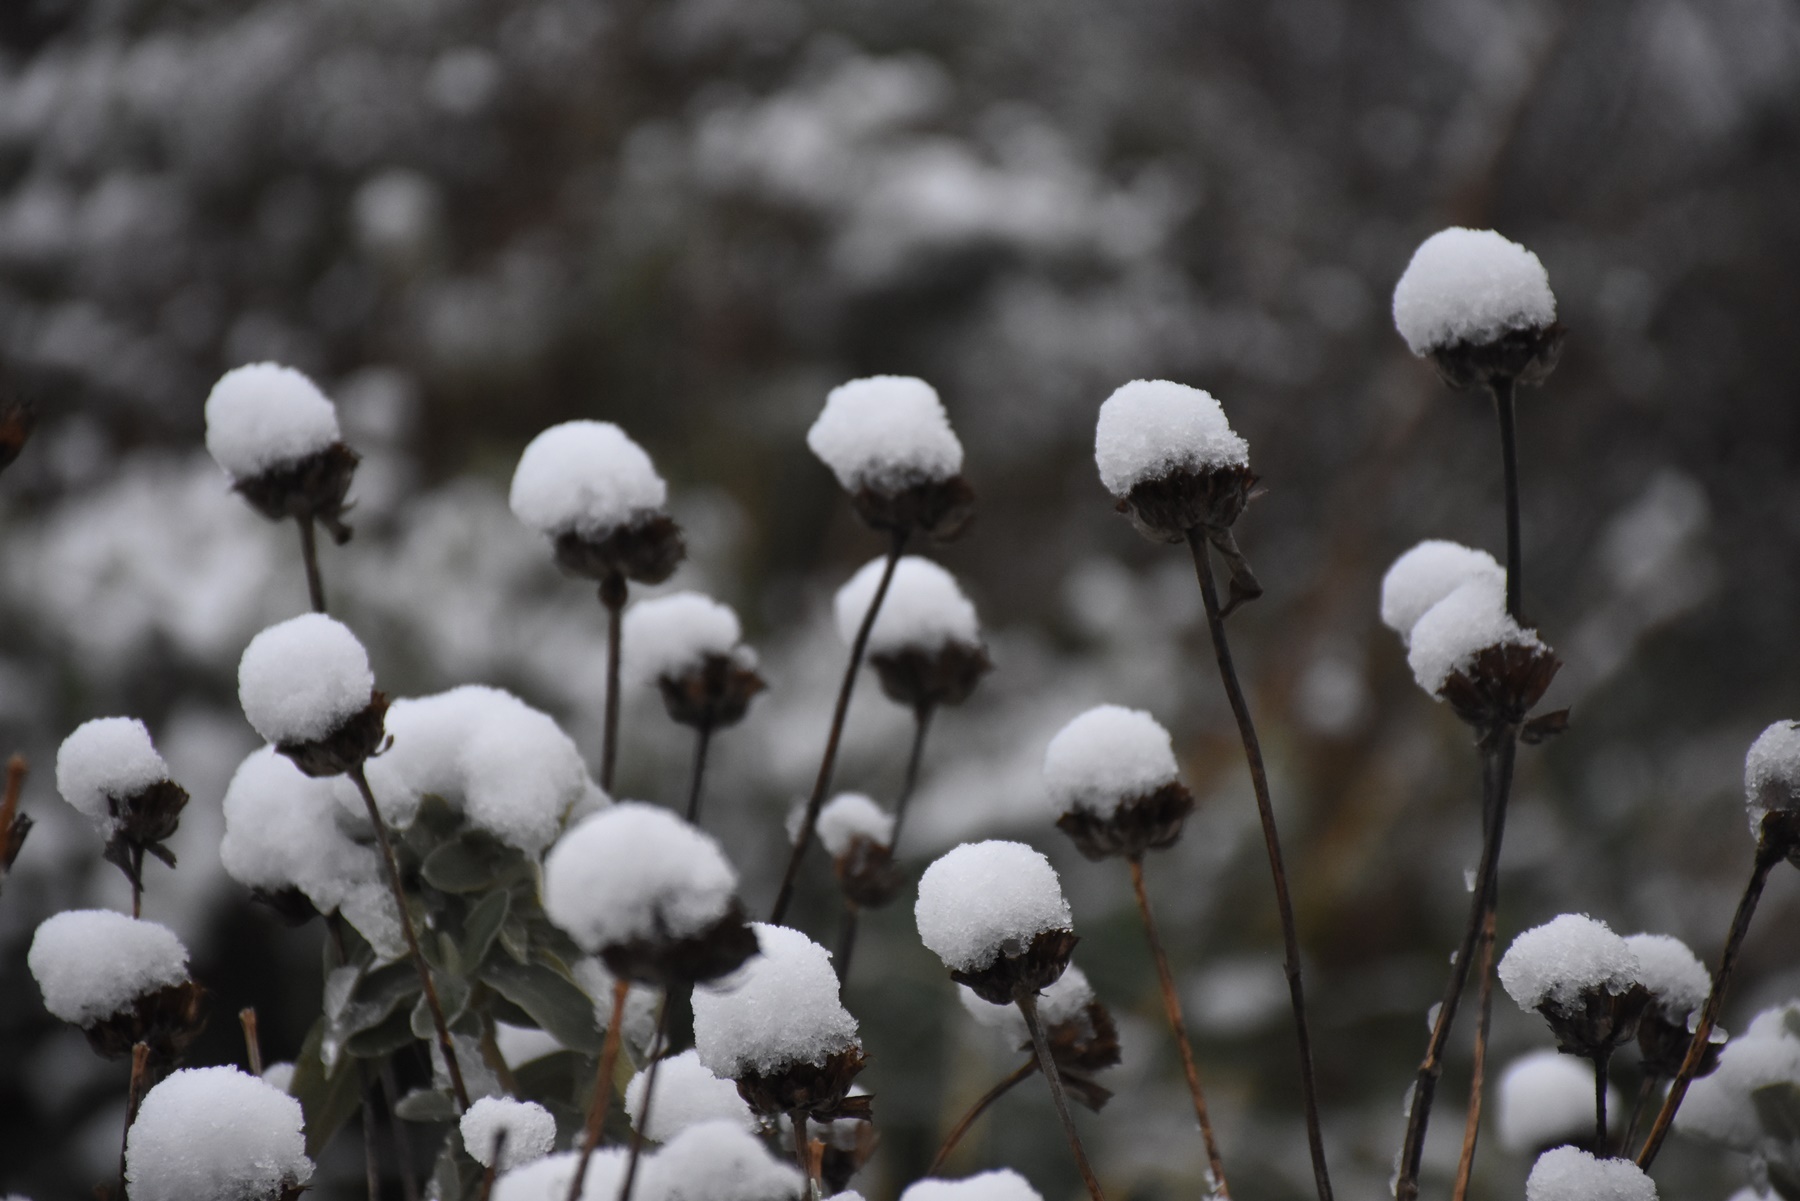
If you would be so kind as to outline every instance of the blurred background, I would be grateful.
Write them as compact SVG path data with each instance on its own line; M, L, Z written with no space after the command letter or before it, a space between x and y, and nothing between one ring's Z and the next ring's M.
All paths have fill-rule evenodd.
M1342 1197L1385 1196L1408 1085L1464 914L1477 847L1475 757L1462 726L1415 687L1375 605L1385 565L1423 536L1502 549L1497 441L1486 402L1446 391L1391 330L1389 292L1417 242L1448 223L1495 227L1542 256L1571 334L1560 371L1521 405L1527 610L1567 663L1548 704L1574 706L1570 733L1523 758L1502 876L1501 941L1566 909L1683 938L1712 962L1751 858L1741 799L1741 753L1764 724L1800 711L1800 338L1800 10L1786 0L383 0L10 0L0 7L0 366L42 414L37 435L0 481L0 747L32 757L24 808L38 821L0 905L0 1190L73 1198L114 1170L126 1072L47 1017L23 963L35 923L61 907L127 904L125 884L52 784L56 744L88 716L141 715L192 797L172 872L152 866L145 913L182 934L217 1001L202 1063L240 1056L232 1012L256 1004L270 1058L291 1057L319 1002L319 929L281 930L218 868L219 796L253 736L235 707L233 667L252 633L306 606L293 530L256 519L201 448L203 398L222 369L272 357L320 379L359 452L355 541L323 559L334 608L370 643L384 688L404 696L481 680L555 712L596 760L605 640L598 605L505 509L511 465L538 428L578 415L618 421L656 457L693 552L675 581L736 604L774 687L717 747L708 821L734 851L753 910L773 897L784 812L811 782L844 652L829 624L830 593L879 549L802 440L830 385L874 371L923 375L943 393L982 501L974 530L933 554L959 574L982 613L998 669L972 703L938 721L906 854L912 868L965 837L1022 837L1059 863L1083 940L1077 954L1124 1036L1112 1105L1080 1120L1115 1198L1195 1197L1202 1162L1122 865L1084 863L1050 825L1036 774L1045 741L1068 717L1101 700L1149 708L1172 728L1202 806L1179 845L1148 863L1236 1192L1274 1200L1311 1196L1271 892L1252 802L1183 552L1142 542L1113 511L1090 460L1096 406L1126 379L1163 376L1211 389L1246 438L1267 490L1237 527L1268 594L1231 621L1268 756L1302 924L1331 1157ZM1016 1061L962 1011L902 904L868 918L847 1002L862 1021L883 1145L859 1184L883 1201L921 1172L948 1123ZM1011 1164L1057 1201L1078 1187L1040 1084L1008 1096L971 1135L954 1171ZM1773 881L1724 1024L1800 992L1795 877ZM649 693L628 697L621 793L677 802L690 746ZM840 785L893 797L910 720L867 679L853 709ZM1677 1141L1658 1164L1665 1196L1722 1199L1745 1181L1743 1160ZM1465 1019L1432 1128L1430 1193L1453 1167L1468 1076ZM1516 1198L1529 1162L1485 1139L1476 1194ZM1550 1039L1501 994L1494 1010L1497 1065ZM816 857L797 923L829 941L837 901ZM348 1145L321 1167L317 1196L359 1197L359 1157Z

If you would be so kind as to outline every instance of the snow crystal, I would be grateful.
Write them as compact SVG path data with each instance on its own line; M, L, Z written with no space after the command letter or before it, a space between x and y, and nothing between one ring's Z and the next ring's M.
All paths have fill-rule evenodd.
M622 637L622 671L630 678L653 685L658 679L678 677L699 667L708 656L730 657L737 648L742 635L739 620L731 608L695 591L676 593L635 603L624 613Z
M1800 1042L1789 1027L1795 1013L1788 1005L1759 1013L1744 1034L1725 1043L1716 1071L1692 1083L1674 1122L1680 1132L1739 1150L1755 1152L1768 1137L1752 1097L1755 1090L1773 1084L1787 1083L1800 1086Z
M910 650L934 652L951 643L969 646L980 645L980 628L975 609L962 592L953 576L937 564L919 556L903 556L897 565L894 576L872 629L867 648L871 655L892 654ZM834 611L838 631L845 644L852 644L874 598L885 567L885 557L867 563L835 594Z
M1624 941L1638 961L1638 979L1653 995L1654 1003L1672 1023L1685 1027L1688 1016L1702 1007L1711 989L1712 981L1707 969L1681 940L1667 935L1640 933L1626 937Z
M222 802L225 830L219 854L227 874L246 887L273 892L296 887L323 913L335 912L356 891L370 890L383 900L388 896L375 848L359 844L345 832L330 782L308 777L274 748L266 745L245 758L231 779Z
M715 841L664 808L627 800L588 817L558 840L544 864L544 905L548 915L590 953L641 938L658 940L693 936L725 915L732 901L738 877Z
M985 1172L956 1181L933 1179L920 1180L904 1190L899 1201L1042 1201L1041 1195L1019 1174L1009 1169L1000 1169Z
M140 996L187 981L188 952L174 933L162 925L108 910L69 910L54 915L39 925L28 953L28 967L39 986L47 1009L61 1020L84 1027L126 1009Z
M1425 613L1464 584L1478 578L1497 579L1504 588L1504 570L1489 553L1446 540L1425 540L1396 558L1381 582L1380 615L1383 623L1400 635L1403 641L1409 641L1413 628Z
M1096 431L1096 460L1103 484L1116 496L1125 498L1136 485L1177 471L1196 472L1226 467L1248 466L1248 444L1233 431L1218 401L1205 391L1169 381L1137 379L1115 390L1100 408Z
M1396 327L1414 354L1421 356L1456 343L1488 343L1510 331L1551 325L1557 310L1544 267L1534 253L1492 231L1452 227L1432 235L1419 246L1397 284L1393 295L1393 315Z
M1070 965L1060 978L1041 993L1037 1000L1039 1015L1046 1028L1077 1020L1096 996L1086 976L1078 967ZM1013 1004L991 1004L965 986L958 985L959 998L967 1012L983 1025L999 1029L1010 1047L1025 1047L1030 1041L1029 1031L1017 1006Z
M571 1151L548 1156L497 1176L490 1201L565 1201L580 1159L579 1152ZM622 1147L597 1149L590 1159L579 1201L616 1201L626 1172L627 1153Z
M687 1128L708 1121L727 1120L752 1133L759 1123L732 1080L717 1077L701 1064L697 1051L692 1049L661 1061L656 1078L656 1088L645 1137L654 1142L665 1143ZM641 1128L648 1068L633 1075L625 1093L625 1107L634 1128Z
M867 795L856 793L841 793L834 797L821 808L816 825L816 835L827 853L835 859L848 851L853 841L859 837L884 847L891 847L896 819ZM792 823L789 835L798 837L797 823ZM803 806L798 816L803 816Z
M218 379L205 403L206 449L233 479L249 479L322 451L341 439L334 405L307 376L291 368L272 363L259 363L235 368Z
M737 1078L749 1072L768 1074L799 1064L823 1065L829 1056L860 1046L856 1021L842 1005L830 952L794 929L758 923L754 925L761 953L725 979L695 989L693 1000L695 1042L700 1062L716 1076Z
M525 525L551 537L570 532L599 537L646 514L663 508L668 490L645 451L613 423L583 420L558 424L538 434L523 451L512 481L509 502L514 515Z
M90 720L77 727L62 743L56 759L56 784L61 797L97 827L106 838L118 828L108 800L122 801L170 777L167 765L155 749L144 723L132 718L112 717Z
M239 699L248 721L265 740L278 745L311 742L325 738L369 705L375 681L363 646L346 626L323 614L309 613L267 628L253 638L243 653L238 672Z
M1463 584L1425 612L1413 626L1409 640L1408 661L1419 687L1436 697L1453 672L1468 670L1477 654L1491 647L1514 645L1533 648L1543 647L1534 631L1522 629L1506 612L1503 577L1479 576Z
M275 1201L288 1187L309 1182L314 1168L304 1151L303 1118L300 1102L259 1079L231 1067L210 1067L175 1071L146 1094L126 1142L126 1175L130 1201Z
M828 395L824 409L807 434L807 445L833 472L845 490L893 493L919 482L948 480L962 469L963 451L936 391L922 379L899 376L879 376L853 380L834 388Z
M460 1118L460 1130L465 1148L471 1157L484 1166L492 1166L496 1139L505 1134L498 1167L502 1172L545 1157L553 1148L556 1135L555 1119L544 1107L532 1102L503 1097L481 1097Z
M1800 722L1784 720L1771 724L1754 741L1746 755L1744 774L1746 800L1752 833L1760 838L1762 821L1769 812L1800 808Z
M1601 989L1612 995L1622 994L1638 981L1638 962L1628 945L1602 922L1580 914L1564 914L1543 925L1525 931L1514 939L1498 966L1498 975L1509 996L1528 1013L1547 1003L1560 1011L1578 1007L1582 992Z
M1629 1159L1598 1159L1589 1153L1570 1145L1549 1150L1539 1157L1526 1182L1526 1201L1657 1201L1655 1183Z
M1497 1132L1502 1146L1516 1154L1533 1153L1544 1147L1591 1137L1594 1125L1594 1075L1591 1063L1551 1050L1539 1050L1514 1059L1501 1077L1498 1088ZM1609 1089L1609 1115L1617 1116L1616 1092Z
M644 1195L662 1201L796 1201L804 1195L805 1179L796 1168L775 1158L759 1139L732 1121L711 1121L690 1126L670 1140L643 1169Z
M1072 929L1072 919L1057 876L1046 857L1022 843L993 840L960 845L931 864L921 877L914 915L922 941L953 971L974 971L990 967L999 956L1022 954L1040 932Z
M1111 815L1123 802L1143 797L1176 780L1179 773L1169 733L1147 712L1108 704L1089 709L1065 725L1051 740L1046 749L1043 770L1044 783L1059 812L1080 810L1103 816Z

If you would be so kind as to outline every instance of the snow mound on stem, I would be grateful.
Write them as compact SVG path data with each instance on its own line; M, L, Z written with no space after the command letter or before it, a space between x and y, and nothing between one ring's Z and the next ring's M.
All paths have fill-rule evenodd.
M1039 933L1072 929L1072 918L1055 870L1041 853L1018 842L994 840L960 845L931 864L921 877L914 915L922 941L953 971L978 971L991 965L1002 955L1024 953Z
M56 785L61 796L109 839L119 826L108 801L122 801L170 778L168 767L155 748L145 724L135 718L111 717L88 720L69 734L59 748L56 761Z
M1396 286L1393 298L1394 324L1416 356L1459 343L1486 344L1513 330L1545 327L1555 322L1556 304L1544 266L1533 252L1493 231L1450 227L1431 236L1418 247Z
M876 376L849 381L831 390L821 413L807 433L807 447L830 468L846 491L897 492L914 483L944 481L960 473L964 453L936 391L921 378L898 376Z
M1102 405L1097 419L1095 457L1102 482L1115 497L1125 498L1136 485L1180 471L1195 472L1248 465L1248 443L1233 431L1218 401L1203 390L1165 380L1136 380L1119 387Z
M830 1056L860 1046L857 1023L841 1003L839 985L829 951L794 929L764 924L754 924L761 952L724 980L696 988L693 999L695 1041L699 1062L715 1075L735 1079L747 1073L771 1074L799 1064L823 1065Z
M665 505L668 490L647 453L615 424L589 420L565 422L542 431L528 444L519 461L510 487L509 504L516 517L525 525L552 538L570 532L586 536L603 535Z
M1112 814L1123 802L1143 797L1178 779L1178 769L1169 732L1147 712L1109 704L1090 709L1070 721L1051 739L1044 756L1043 780L1059 812L1081 810L1103 816Z
M341 438L335 407L310 378L291 367L265 362L238 367L225 373L214 385L205 403L205 444L209 453L229 475L238 480L256 478L272 469L297 462L336 444Z
M303 1117L300 1102L261 1080L230 1066L178 1070L147 1092L127 1138L126 1175L131 1201L276 1201L286 1189L310 1181L314 1169L304 1150Z
M57 1019L84 1027L128 1008L141 996L187 981L188 952L174 932L158 923L137 919L109 910L70 910L53 915L38 926L26 962L42 993L46 1007Z

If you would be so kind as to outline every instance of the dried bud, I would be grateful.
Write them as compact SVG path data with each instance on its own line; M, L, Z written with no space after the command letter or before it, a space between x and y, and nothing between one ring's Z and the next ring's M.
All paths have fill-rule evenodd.
M84 1027L84 1032L91 1047L102 1056L113 1059L128 1058L137 1042L148 1045L152 1065L158 1068L170 1067L180 1062L186 1051L204 1030L206 1023L205 1003L207 994L199 984L190 980L140 996L126 1009Z
M1641 966L1630 946L1603 923L1578 914L1565 914L1519 935L1500 962L1498 975L1507 992L1523 1010L1539 1012L1551 1026L1560 1050L1598 1060L1635 1036L1642 1013L1652 997L1640 978Z
M1185 818L1194 806L1193 798L1180 781L1171 736L1148 712L1103 704L1086 711L1065 725L1047 745L1043 770L1045 786L1057 814L1056 823L1091 861L1117 856L1138 859L1148 850L1170 846L1179 838Z
M1433 235L1419 246L1395 288L1392 311L1397 328L1414 354L1431 357L1444 381L1457 388L1487 387L1499 379L1526 384L1540 384L1555 366L1565 332L1556 319L1556 304L1544 267L1534 253L1490 230L1450 228Z
M743 718L752 699L768 686L756 670L753 654L708 654L696 665L678 674L658 676L657 683L670 718L678 723L698 729L714 730L734 725Z
M871 838L858 835L851 837L843 851L833 854L834 873L846 898L860 908L881 908L891 903L904 884L904 877L894 862L892 848Z
M1462 720L1482 731L1523 723L1531 708L1540 701L1562 664L1555 654L1532 630L1522 628L1505 610L1505 576L1479 572L1424 611L1408 634L1408 662L1421 689L1448 703Z
M850 494L853 510L872 529L894 535L926 534L940 542L952 542L966 530L974 518L975 492L960 474L945 479L921 478L890 491L871 487L860 487Z
M920 711L944 705L959 705L970 696L981 679L993 666L983 646L952 641L930 650L910 648L884 653L871 653L868 659L878 672L883 691L890 699Z
M865 1095L849 1096L855 1078L867 1061L861 1048L854 1046L829 1054L820 1065L796 1060L768 1072L744 1069L735 1077L740 1095L755 1113L767 1116L802 1112L816 1121L827 1122L847 1118L868 1121L872 1119L872 1097Z
M365 708L346 719L321 738L305 741L276 743L277 751L290 758L305 775L317 778L341 775L362 764L377 753L384 739L385 716L389 703L385 693L375 690Z
M1552 322L1548 325L1508 331L1490 342L1457 342L1431 350L1430 357L1439 375L1449 386L1462 390L1486 388L1501 379L1524 385L1540 385L1557 366L1567 331L1560 322Z
M1057 981L1067 967L1078 939L1071 929L1045 930L1035 936L1023 952L1014 954L1003 953L986 967L951 971L951 979L968 987L983 999L996 1004L1011 1003L1021 996L1033 996Z
M1101 814L1083 808L1064 812L1056 821L1057 828L1067 834L1086 858L1097 861L1113 857L1139 858L1148 850L1166 848L1179 840L1185 819L1194 807L1194 798L1182 783L1175 781L1146 794L1126 799L1108 814Z
M666 581L686 555L685 541L678 525L667 515L658 511L596 534L571 529L555 536L554 547L555 561L566 574L598 581L625 580L651 585Z
M1446 701L1461 720L1477 729L1490 729L1502 724L1519 724L1542 698L1561 666L1561 661L1550 648L1540 643L1490 646L1478 652L1466 669L1452 670L1437 694Z
M757 940L739 904L734 898L727 913L697 933L680 937L638 937L605 946L598 951L603 962L615 976L672 989L717 979L738 969L757 952Z
M871 1159L880 1141L875 1127L871 1120L836 1120L822 1124L817 1133L823 1144L820 1174L828 1195L844 1192L854 1177ZM853 1089L852 1100L859 1091Z
M972 516L974 493L960 474L964 454L936 392L924 381L913 377L879 376L850 381L833 389L807 437L808 446L835 474L862 520L873 528L901 538L923 532L946 542L965 530Z
M343 442L335 442L323 449L296 461L280 464L258 475L234 480L233 488L262 515L271 520L303 519L315 521L326 528L339 546L349 541L353 531L342 519L349 506L346 498L361 457Z
M260 513L271 520L300 519L323 524L341 545L352 533L342 520L347 494L360 457L342 442L334 405L307 376L291 368L268 362L235 368L220 378L205 401L207 450L234 481L234 488Z

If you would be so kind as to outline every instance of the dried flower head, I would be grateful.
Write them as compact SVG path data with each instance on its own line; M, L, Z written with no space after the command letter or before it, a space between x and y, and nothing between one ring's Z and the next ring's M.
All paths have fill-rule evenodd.
M1752 834L1800 866L1800 722L1779 721L1767 727L1752 745L1746 755L1744 780L1747 810Z
M231 1067L209 1067L177 1071L148 1092L128 1135L125 1159L131 1201L296 1201L312 1178L313 1164L305 1153L304 1120L300 1102L261 1080Z
M187 977L188 952L177 937L164 926L106 910L70 910L52 916L39 926L28 954L28 965L42 992L46 1007L54 1016L82 1028L94 1050L110 1059L129 1056L135 1043L148 1044L153 1064L163 1068L176 1062L204 1028L204 991Z
M1682 941L1667 935L1641 933L1626 937L1625 942L1638 960L1640 980L1650 994L1650 1001L1642 1013L1636 1035L1646 1073L1673 1078L1680 1066L1693 1039L1689 1020L1696 1018L1711 989L1713 980L1705 967ZM1719 1046L1710 1044L1704 1053L1697 1076L1705 1076L1717 1066Z
M205 404L207 449L232 478L234 488L261 514L271 520L301 519L320 522L340 545L352 536L342 517L359 456L341 441L335 407L307 376L291 368L269 362L233 368L215 384Z
M1500 961L1497 974L1508 993L1523 1010L1539 1012L1550 1025L1561 1050L1591 1058L1604 1055L1635 1036L1641 1014L1651 999L1641 980L1639 962L1629 946L1603 923L1578 914L1565 914L1519 935Z
M168 767L156 750L142 721L114 716L86 721L66 738L59 749L56 769L58 789L63 798L94 825L105 841L105 859L120 867L136 888L142 888L142 863L146 852L174 867L175 857L165 842L174 835L189 797L186 791L169 779Z
M1256 477L1249 469L1247 443L1232 430L1218 401L1205 391L1165 380L1136 380L1119 387L1101 406L1096 428L1096 460L1102 481L1140 532L1153 541L1184 542L1192 529L1222 534L1229 530L1248 502Z
M963 703L992 666L983 644L976 611L950 573L931 561L917 556L904 556L897 562L889 589L868 639L868 658L878 672L885 694L916 711ZM846 643L852 643L873 600L886 566L884 558L867 563L836 594L833 611L839 633Z
M1562 663L1533 630L1524 629L1505 611L1504 578L1480 571L1428 608L1412 626L1408 639L1408 662L1420 687L1437 699L1448 702L1460 718L1480 731L1524 723L1527 715L1544 695Z
M1121 1057L1117 1028L1107 1007L1097 999L1091 985L1079 967L1072 965L1038 997L1038 1009L1052 1057L1065 1087L1089 1108L1098 1112L1113 1094L1091 1077L1091 1073L1118 1065ZM1013 1047L1029 1052L1034 1048L1017 1005L991 1003L965 987L958 990L964 1007L982 1024L997 1028Z
M1021 843L992 840L958 846L932 863L921 877L915 916L922 942L943 961L954 979L992 1003L1009 1003L1038 994L1063 975L1077 940L1056 872L1044 855Z
M1565 331L1556 320L1556 305L1544 267L1534 253L1490 230L1450 228L1433 235L1420 245L1394 289L1393 310L1395 325L1415 355L1431 357L1444 381L1457 388L1485 387L1497 377L1524 384L1540 384L1556 366Z
M1120 856L1139 859L1147 850L1171 846L1179 837L1186 817L1193 807L1193 798L1179 779L1170 735L1150 714L1114 705L1102 705L1084 712L1061 729L1047 746L1043 771L1045 785L1058 812L1056 824L1089 860Z
M892 857L896 818L863 793L841 793L831 799L820 809L815 832L825 851L832 857L834 873L847 900L862 908L881 908L890 903L899 892L904 880ZM788 819L790 837L797 837L805 808L798 805Z
M238 676L240 705L253 728L309 776L322 777L342 774L363 763L380 748L388 699L376 690L366 651L350 629L326 615L311 612L268 628L254 637L241 657Z
M807 436L808 447L831 469L850 496L855 510L869 527L901 537L921 532L947 542L960 534L972 517L974 493L960 474L964 453L935 390L922 379L898 376L878 376L852 380L833 389Z
M629 580L646 584L662 583L685 557L685 544L680 529L664 510L668 490L646 453L614 424L594 421L572 421L543 430L525 448L513 477L509 498L512 511L525 524L552 539L557 564L568 574L605 583Z
M756 652L742 644L739 620L730 608L697 592L681 592L636 603L624 614L624 669L637 679L657 685L671 720L699 729L717 730L739 722L753 698L767 687L757 670Z

